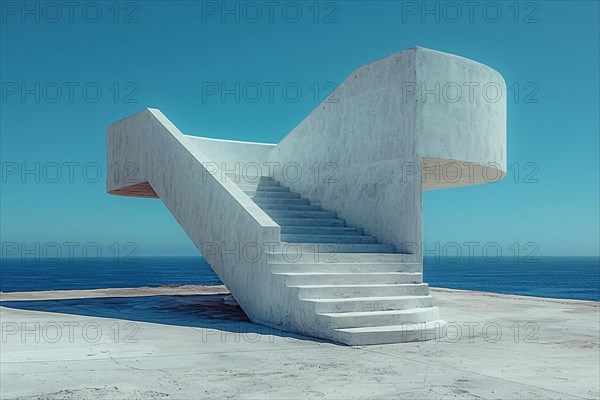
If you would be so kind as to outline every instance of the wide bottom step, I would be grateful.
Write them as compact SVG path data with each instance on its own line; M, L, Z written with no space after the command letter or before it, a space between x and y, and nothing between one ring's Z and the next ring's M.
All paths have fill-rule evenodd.
M330 313L381 311L396 310L433 307L432 297L429 294L424 296L396 296L374 297L348 298L303 299L301 301L313 302L316 313Z
M393 284L422 283L422 273L416 273L393 272L379 273L312 273L293 272L289 273L274 273L276 276L284 278L286 284L290 286L313 285L362 285L369 284L373 285L380 284Z
M427 284L423 283L417 284L392 284L362 285L309 285L287 286L297 288L300 299L331 298L350 298L376 296L425 296L429 294L429 288Z
M331 335L331 340L343 343L349 345L363 345L386 344L434 340L443 338L446 321L442 320L435 320L435 321L416 323L410 323L392 326L365 327L355 328L344 328L334 329Z
M426 308L420 308L399 310L379 311L348 312L328 313L318 314L320 319L330 326L336 328L380 327L391 326L396 326L406 324L424 323L437 320L439 317L439 311L437 307L428 307Z

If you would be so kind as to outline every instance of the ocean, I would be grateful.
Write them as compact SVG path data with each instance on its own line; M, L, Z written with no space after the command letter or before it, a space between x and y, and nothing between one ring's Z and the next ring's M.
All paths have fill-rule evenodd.
M73 259L54 262L16 259L1 260L0 268L0 292L136 287L172 285L217 285L222 283L202 257L141 257L130 260L116 262L110 258L95 260ZM600 257L538 257L530 262L514 262L513 258L506 257L495 261L478 258L456 262L445 260L425 259L424 280L429 286L544 297L600 301Z

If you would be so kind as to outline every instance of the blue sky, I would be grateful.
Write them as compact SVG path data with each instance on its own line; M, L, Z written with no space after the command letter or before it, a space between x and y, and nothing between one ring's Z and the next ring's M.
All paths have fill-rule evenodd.
M428 2L425 14L422 2L279 2L270 16L268 2L228 2L223 16L223 2L178 1L166 2L81 2L71 11L61 3L28 2L25 11L21 2L3 1L1 12L1 131L2 187L1 192L2 242L29 246L76 242L80 248L95 242L107 257L113 255L115 242L122 251L133 242L139 255L194 255L199 253L160 201L111 196L105 193L105 131L108 124L146 107L157 107L184 132L208 137L277 143L315 107L335 83L340 83L356 66L416 45L460 55L487 64L501 73L511 89L508 103L507 152L510 174L500 183L424 193L424 239L430 247L456 242L498 243L506 256L515 242L524 254L536 246L538 255L597 255L599 251L599 2L481 2L471 11L461 3ZM272 102L265 93L254 102L252 96L203 96L203 86L215 82L229 87L278 82ZM281 91L287 82L303 90L297 101ZM34 171L22 176L23 168Z

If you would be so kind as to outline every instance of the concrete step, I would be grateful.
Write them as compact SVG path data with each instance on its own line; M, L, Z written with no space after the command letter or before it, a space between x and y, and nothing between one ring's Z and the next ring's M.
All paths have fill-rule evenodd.
M303 211L285 210L263 209L267 214L273 218L296 218L319 219L336 219L338 214L334 211Z
M314 235L300 234L285 234L281 233L281 242L308 243L345 243L350 244L354 243L356 244L361 243L371 244L378 243L374 237L365 235L320 235L312 234Z
M395 296L373 297L341 298L307 299L300 299L303 301L309 302L313 304L316 313L341 312L355 312L378 311L398 310L420 308L433 307L433 298L429 295L423 296Z
M395 284L422 283L422 274L418 273L403 273L399 272L377 273L341 273L337 272L333 273L323 272L316 273L304 272L294 272L290 273L274 273L275 276L280 277L285 280L286 286L319 285L362 285Z
M266 179L260 179L262 180L258 181L258 185L261 187L265 187L270 186L277 187L281 186L279 181L276 181L269 177L263 177Z
M287 187L278 186L270 185L259 185L255 188L257 192L288 192L291 190Z
M298 290L299 299L330 298L344 298L367 297L394 296L425 296L429 294L429 288L427 284L423 283L417 284L391 284L387 285L383 284L369 285L289 285L286 287L295 288Z
M274 184L279 187L279 182L272 179L272 177L264 176L245 175L243 174L239 175L231 173L225 173L226 177L237 184L255 184L259 183L268 185L269 184Z
M282 242L282 244L287 244L288 250L293 249L298 249L299 252L319 253L324 254L349 253L393 253L394 250L393 246L380 244L342 243L329 243L325 242L321 243L308 242L304 243L290 242Z
M420 273L422 268L420 263L385 263L353 262L349 263L339 262L332 263L324 262L279 262L277 263L271 263L271 271L274 273L361 273L384 273L393 272L416 273Z
M292 205L310 205L310 203L307 199L297 198L268 198L264 197L262 198L258 197L252 199L255 203L261 207L267 205L279 204Z
M261 190L267 188L278 188L279 186L279 182L275 181L270 181L254 183L242 181L243 182L233 182L236 183L238 187L244 191L252 191Z
M267 198L278 198L293 199L297 199L301 197L298 193L288 192L281 192L261 191L243 191L252 198L258 198L262 199Z
M420 263L421 259L413 254L387 253L336 253L312 250L299 248L297 244L284 243L270 250L265 252L268 262L272 264L283 263L303 264L308 263L318 263L324 267L328 264L334 267L346 263L368 263L372 264L379 263L391 264L396 263L400 264L409 263Z
M250 191L255 191L258 185L254 184L236 183L239 188L243 191L245 192Z
M270 210L280 210L301 211L322 211L320 205L300 204L288 204L282 203L278 204L276 203L274 204L264 204L259 207L265 211Z
M321 206L309 204L293 204L277 203L272 204L261 204L260 206L265 212L268 210L278 210L299 211L322 211Z
M446 321L440 320L434 320L434 321L418 323L411 323L393 326L364 327L354 328L342 328L334 329L330 335L330 339L349 345L359 345L384 344L429 340L441 338Z
M328 219L320 218L316 219L306 218L291 218L275 217L271 216L271 218L281 226L295 226L328 227L342 227L345 225L345 221L342 219Z
M348 328L371 327L394 326L410 323L419 323L433 321L439 319L439 312L438 307L429 307L425 308L418 308L398 310L378 311L342 312L317 314L321 324L325 324L333 328Z
M316 235L314 234L323 235L362 235L363 233L362 228L348 227L323 227L285 226L281 226L281 234L295 234Z

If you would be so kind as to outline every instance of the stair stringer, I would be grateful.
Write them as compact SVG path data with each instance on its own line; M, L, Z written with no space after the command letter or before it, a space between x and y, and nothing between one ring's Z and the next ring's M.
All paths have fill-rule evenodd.
M158 109L145 109L140 112L113 124L107 129L107 164L120 171L126 167L136 172L125 175L119 174L108 174L107 189L108 193L127 195L127 189L147 182L182 227L219 278L228 288L233 296L252 321L268 325L267 321L274 321L277 326L282 328L280 314L291 312L280 306L274 308L272 302L279 297L274 291L270 269L267 262L265 249L272 248L280 243L280 227L269 217L196 146L189 141Z

